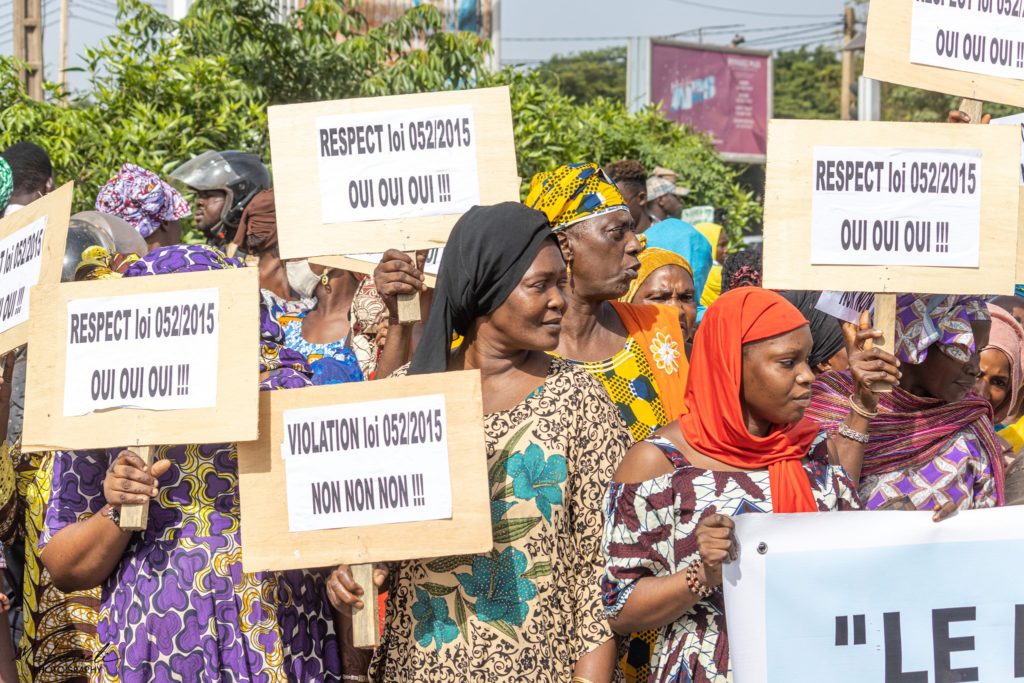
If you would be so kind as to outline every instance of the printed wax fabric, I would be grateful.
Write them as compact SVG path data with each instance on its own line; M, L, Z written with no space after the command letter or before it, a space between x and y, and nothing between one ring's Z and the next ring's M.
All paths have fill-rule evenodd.
M584 372L563 360L553 359L545 382L512 410L491 413L484 418L492 516L495 544L490 553L397 563L394 569L384 635L371 668L371 680L379 683L459 683L486 680L490 683L569 683L576 660L613 637L600 601L602 502L604 491L630 442L602 388Z
M694 467L670 441L656 436L647 440L664 452L675 467L674 472L640 483L611 483L605 500L605 528L602 547L607 567L601 581L603 599L609 618L619 613L642 578L667 576L683 571L689 564L700 561L694 532L701 519L715 513L733 516L749 513L772 513L773 505L768 471L719 472ZM654 683L729 683L731 676L723 592L721 586L707 599L701 601L676 621L658 630L648 680ZM860 503L843 468L828 463L825 436L821 433L802 463L818 511L859 509ZM626 654L627 665L633 655L639 665L644 655L642 645L634 641L635 650Z

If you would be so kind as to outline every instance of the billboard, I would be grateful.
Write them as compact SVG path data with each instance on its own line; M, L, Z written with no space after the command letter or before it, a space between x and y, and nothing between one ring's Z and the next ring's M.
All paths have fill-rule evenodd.
M686 124L711 136L717 149L724 159L745 162L764 162L766 153L767 124L772 112L772 67L770 53L714 46L650 40L648 92L645 101L659 104L666 117L681 124Z

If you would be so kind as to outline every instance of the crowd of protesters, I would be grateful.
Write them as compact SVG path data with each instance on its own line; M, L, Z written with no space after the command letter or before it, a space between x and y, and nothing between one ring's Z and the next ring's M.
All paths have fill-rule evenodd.
M480 370L494 546L487 554L394 562L375 569L385 608L380 646L371 651L352 647L352 612L367 594L346 566L255 574L242 571L236 444L167 444L149 466L131 449L26 453L21 451L27 347L3 355L0 407L0 536L5 548L5 595L0 598L0 681L552 681L580 683L731 680L721 570L738 555L732 519L736 514L896 509L932 511L936 522L960 510L1024 503L1024 389L1024 298L905 294L898 298L894 354L881 349L866 312L859 324L844 323L817 308L820 292L763 290L760 245L743 247L721 224L690 225L681 218L688 191L669 168L647 169L636 160L566 164L534 176L524 202L475 207L463 215L450 234L433 290L426 288L422 258L388 250L372 276L280 257L272 174L258 156L235 151L209 151L183 163L166 178L131 162L112 170L90 210L71 216L62 277L66 282L248 267L258 268L262 295L251 304L260 321L260 347L249 350L262 392L467 369ZM0 212L9 217L61 183L44 149L26 140L0 153ZM145 531L123 531L118 522L122 504L150 503ZM404 324L398 317L398 297L421 293L422 322ZM182 221L191 217L202 242L184 244Z

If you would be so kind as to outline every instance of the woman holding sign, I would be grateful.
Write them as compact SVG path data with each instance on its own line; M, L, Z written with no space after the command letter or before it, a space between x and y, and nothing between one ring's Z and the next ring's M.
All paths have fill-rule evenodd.
M40 542L43 562L59 589L72 590L103 586L98 632L107 648L97 655L93 680L148 681L337 681L341 679L340 651L323 575L314 571L244 573L242 569L236 449L234 444L158 446L154 464L148 467L131 451L57 452L53 467L53 489ZM282 330L265 307L261 307L261 389L309 385L310 370L301 357L282 348ZM157 249L127 268L124 277L236 267L236 263L205 244ZM138 534L122 530L119 523L120 506L150 500L148 527Z
M603 547L607 564L601 587L613 629L622 634L658 628L650 681L728 681L730 670L722 589L722 563L739 552L732 537L733 515L751 512L778 513L857 509L855 482L859 474L864 424L851 417L833 442L803 415L810 399L814 374L808 363L813 341L804 315L779 295L759 288L744 288L724 294L708 309L696 336L686 397L690 412L631 449L618 470L607 496ZM881 332L865 329L847 333L857 400L873 407L872 381L897 382L897 359L879 350L864 350L861 345Z
M565 266L545 215L512 202L490 207L474 207L458 221L445 248L431 311L408 372L414 374L478 368L481 373L486 453L490 482L494 548L486 554L401 562L393 566L386 614L386 630L371 669L371 680L382 682L530 682L612 681L615 665L614 642L601 605L598 581L603 564L600 556L601 498L613 471L625 452L628 436L601 386L578 366L547 354L557 345L566 304L561 290L566 278ZM378 274L379 288L393 310L395 295L420 290L419 272L391 250ZM334 604L357 604L360 591L344 566L335 571L328 585ZM465 339L453 353L449 347L454 332Z
M879 394L879 408L872 408L870 439L866 445L859 495L868 509L883 508L908 498L914 509L933 510L950 503L961 509L991 507L1002 503L1003 496L1001 452L991 421L992 407L987 400L971 393L979 374L979 352L988 345L991 325L986 305L980 298L951 295L920 296L907 293L898 297L895 334L897 354L903 364L903 380L891 393ZM807 416L832 433L847 416L861 407L850 403L855 384L849 373L828 373L819 377Z

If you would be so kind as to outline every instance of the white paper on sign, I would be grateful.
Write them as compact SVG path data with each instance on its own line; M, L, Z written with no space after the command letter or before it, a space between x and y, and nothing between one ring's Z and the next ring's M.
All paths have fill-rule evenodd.
M0 333L29 320L29 289L38 283L42 259L42 251L47 220L47 216L43 216L32 223L16 231L0 241Z
M981 150L847 147L815 147L813 160L812 227L811 263L823 265L883 265L961 267L978 267L979 259L982 171Z
M123 407L158 410L216 407L219 334L219 289L208 288L193 290L72 300L67 304L68 326L64 395L64 415L69 416L83 415L101 409Z
M990 124L1003 125L1016 125L1020 127L1022 144L1021 145L1020 182L1024 187L1024 114L1016 114L1014 115L992 119Z
M444 248L441 247L428 250L423 272L430 275L437 275ZM383 253L361 253L359 254L350 254L346 257L356 260L377 264L383 259Z
M324 224L463 213L480 202L476 139L473 110L468 104L448 107L426 108L318 117L316 123L317 140L310 140L318 147L322 219Z
M289 530L295 532L452 518L452 502L444 395L437 394L357 403L332 405L286 411L283 416L284 442L280 445L285 467Z
M1024 5L1018 0L913 0L911 25L910 62L966 72L1024 80Z
M874 304L874 293L866 292L846 292L827 290L821 293L815 308L840 320L854 324L859 324L862 311L873 312Z

